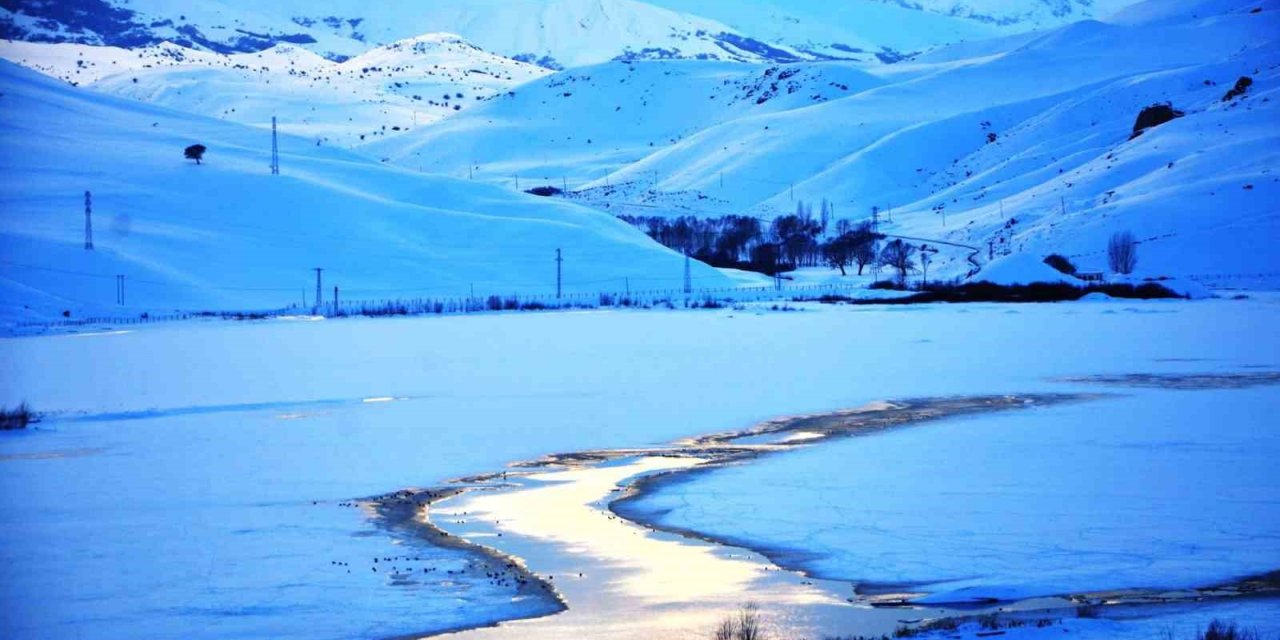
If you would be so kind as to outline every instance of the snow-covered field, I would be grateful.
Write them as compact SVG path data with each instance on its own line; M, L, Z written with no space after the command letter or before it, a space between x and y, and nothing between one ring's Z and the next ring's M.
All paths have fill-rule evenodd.
M6 637L135 637L139 632L180 631L191 637L315 637L383 636L445 628L458 623L518 615L539 603L510 604L511 593L465 578L405 585L373 570L372 557L421 556L410 567L460 568L462 559L377 532L366 514L338 503L411 486L424 486L554 452L644 444L743 427L779 415L852 407L878 399L994 392L1058 391L1075 388L1050 378L1102 374L1248 371L1280 368L1280 347L1272 330L1280 299L1261 293L1247 300L900 307L808 307L798 312L594 312L377 320L175 323L138 330L0 340L1 403L28 402L48 417L34 430L0 436L0 461L6 473L0 500L0 579ZM1241 404L1230 427L1200 411L1229 448L1247 440L1255 454L1275 449L1264 419ZM1211 469L1224 450L1209 447L1182 421L1165 441L1171 457ZM1168 414L1144 407L1138 398L1099 402L1078 408L1099 425L1124 426L1126 408L1148 419ZM944 439L988 433L998 440L1011 425L994 420L921 428ZM1176 476L1168 484L1127 486L1139 508L1190 483ZM1188 493L1275 482L1271 471L1218 478ZM1206 549L1205 572L1233 576L1249 558ZM898 449L897 469L924 468L937 448ZM1109 443L1147 447L1155 435L1144 434L1075 444L1085 450L1106 451ZM1212 408L1260 392L1186 391ZM904 433L835 445L849 451L921 436ZM1216 546L1221 534L1171 540ZM1205 506L1205 513L1235 514L1238 505ZM1013 558L997 561L990 570L1012 572ZM810 473L817 487L840 481ZM945 558L920 561L929 568L946 567ZM1237 547L1266 552L1265 540ZM1032 428L1061 414L1031 417ZM1097 557L1078 552L1079 564L1092 564ZM786 461L761 465L763 475ZM1023 482L1027 492L1046 484Z

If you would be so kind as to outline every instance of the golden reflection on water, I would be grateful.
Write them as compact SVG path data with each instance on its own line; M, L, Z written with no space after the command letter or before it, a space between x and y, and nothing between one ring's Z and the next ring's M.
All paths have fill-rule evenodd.
M851 590L847 584L811 580L777 569L757 554L655 531L616 517L605 508L620 484L638 475L696 466L704 461L690 458L644 457L617 464L541 472L517 480L520 486L489 491L476 491L439 503L429 512L432 521L454 533L524 559L530 570L552 582L568 603L569 610L558 615L465 632L450 637L481 638L552 638L587 637L634 638L705 638L718 620L749 600L761 602L766 617L789 633L802 632L812 635L832 626L830 618L862 613L886 620L874 626L892 632L894 621L874 610L855 607L844 600Z

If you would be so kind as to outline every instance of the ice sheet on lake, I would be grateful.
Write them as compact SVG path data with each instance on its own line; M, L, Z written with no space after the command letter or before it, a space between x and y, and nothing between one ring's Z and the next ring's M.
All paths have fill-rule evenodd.
M772 549L775 556L820 575L880 584L921 585L935 602L979 598L1013 598L1119 588L1207 586L1276 569L1280 551L1280 475L1274 471L1280 443L1273 426L1280 402L1275 386L1241 390L1185 391L1141 390L1130 397L931 423L874 436L842 440L716 470L666 487L629 507L657 514L659 522Z

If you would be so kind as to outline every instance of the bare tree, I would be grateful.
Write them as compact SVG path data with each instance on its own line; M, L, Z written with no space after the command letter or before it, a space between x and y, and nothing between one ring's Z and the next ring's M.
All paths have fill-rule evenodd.
M766 637L763 626L763 621L759 612L759 606L755 603L747 603L742 605L736 614L724 617L714 631L712 636L713 640L762 640Z
M723 618L713 633L713 640L735 640L736 622L732 616Z
M905 285L907 274L915 269L914 255L916 251L915 247L897 238L885 244L880 254L880 263L897 271L899 285Z
M736 640L762 640L764 637L764 633L758 605L754 603L747 603L740 609L738 613L737 636Z
M858 275L862 275L864 267L874 262L877 254L877 247L874 238L869 237L863 242L859 243L854 246L852 258L858 269Z
M853 256L853 246L848 240L848 236L840 236L822 245L823 260L830 266L839 269L842 277L846 275L846 267L852 262Z
M1138 245L1131 232L1127 231L1113 233L1108 244L1108 263L1111 270L1115 273L1127 275L1133 272L1138 262L1136 245Z

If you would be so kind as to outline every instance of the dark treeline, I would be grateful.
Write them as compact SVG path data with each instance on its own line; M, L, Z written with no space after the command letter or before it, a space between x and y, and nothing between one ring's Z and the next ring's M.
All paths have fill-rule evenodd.
M811 206L799 202L795 214L780 216L767 223L753 217L733 215L711 218L619 215L621 219L640 229L664 246L689 255L711 266L743 269L769 274L825 264L845 272L845 267L856 266L859 273L876 258L878 235L874 233L869 222L855 223L847 219L831 220L829 205L824 200L819 216L814 217Z

